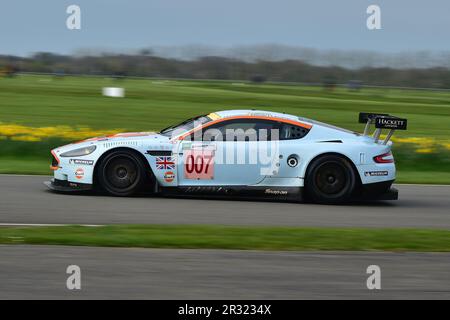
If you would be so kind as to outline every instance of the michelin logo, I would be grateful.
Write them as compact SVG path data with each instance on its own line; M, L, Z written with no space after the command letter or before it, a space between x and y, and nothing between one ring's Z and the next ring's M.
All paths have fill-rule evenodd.
M365 172L364 175L367 176L386 176L388 175L388 171L368 171L370 172Z
M70 159L69 162L69 164L84 165L92 166L94 163L94 161L93 160L77 159Z

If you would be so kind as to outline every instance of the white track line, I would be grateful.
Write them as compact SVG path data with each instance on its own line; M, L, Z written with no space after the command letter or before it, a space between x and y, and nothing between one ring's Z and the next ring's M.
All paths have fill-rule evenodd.
M34 227L44 227L63 226L74 226L93 227L100 227L105 225L101 225L83 224L41 224L21 223L0 223L0 227L3 226L14 226L21 227L19 226L29 227L27 226Z

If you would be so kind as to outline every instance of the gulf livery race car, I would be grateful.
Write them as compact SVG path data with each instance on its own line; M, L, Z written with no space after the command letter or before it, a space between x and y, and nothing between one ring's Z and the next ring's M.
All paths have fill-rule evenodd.
M398 191L391 186L395 178L395 167L390 138L395 130L406 130L407 120L384 114L360 113L359 122L366 123L364 133L360 134L313 120L283 113L251 110L233 110L213 113L196 117L157 132L126 133L94 138L60 147L51 151L53 158L51 167L54 172L54 180L45 183L50 189L63 192L68 191L100 190L114 196L128 196L144 191L156 195L175 195L258 198L296 201L304 199L319 203L340 203L355 199L394 200L398 198ZM387 137L380 139L382 129L389 129ZM372 136L368 134L372 123L376 129Z

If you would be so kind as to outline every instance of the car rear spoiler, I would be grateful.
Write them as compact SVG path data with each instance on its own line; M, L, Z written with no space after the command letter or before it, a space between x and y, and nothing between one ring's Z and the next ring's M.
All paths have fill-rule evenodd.
M391 138L395 130L407 130L407 119L397 117L386 114L382 114L368 113L360 112L359 115L359 123L366 123L364 131L364 135L369 135L370 127L371 124L375 124L376 129L373 135L375 142L378 142L382 131L382 129L390 129L386 137L382 143L386 145Z

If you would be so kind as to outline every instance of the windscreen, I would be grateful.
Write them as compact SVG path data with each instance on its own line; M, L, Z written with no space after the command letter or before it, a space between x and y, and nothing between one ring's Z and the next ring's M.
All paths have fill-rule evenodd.
M160 134L168 136L175 135L179 135L187 132L199 126L209 122L213 120L210 117L206 115L201 115L203 116L198 116L184 121L178 124L170 126L162 130L161 130Z

